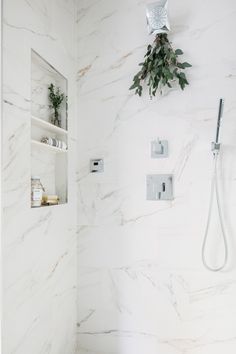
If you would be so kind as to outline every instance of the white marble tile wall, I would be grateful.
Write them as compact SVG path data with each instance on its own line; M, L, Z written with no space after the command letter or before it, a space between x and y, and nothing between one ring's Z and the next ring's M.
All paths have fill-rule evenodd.
M79 313L78 326L78 354L192 354L236 354L236 264L235 260L236 164L236 109L235 90L236 84L235 1L187 0L169 1L170 17L172 32L170 36L174 46L184 50L184 59L194 66L187 73L191 85L184 91L175 90L151 101L146 94L141 98L134 96L128 89L143 57L147 45L152 39L146 33L145 6L148 1L130 0L77 0L77 44L78 156L77 184L78 188L78 269L79 273L78 284ZM215 134L218 100L221 96L226 99L222 133L221 192L224 206L230 250L230 262L226 271L213 275L204 269L201 260L201 247L207 214L212 163L211 142ZM175 198L173 202L146 202L145 178L147 173L173 173L175 177ZM156 137L169 139L170 158L162 160L151 160L150 155L150 140ZM105 161L105 174L89 175L89 158L103 157ZM215 238L210 256L222 249L218 233L210 235Z
M76 228L76 212L75 155L76 141L74 105L75 82L74 63L74 21L75 5L73 0L45 0L41 1L3 0L3 7L3 163L3 275L3 354L30 354L42 353L58 354L75 354L76 338ZM30 154L31 77L31 47L68 78L69 118L69 164L68 205L39 209L30 209L30 179L31 175Z

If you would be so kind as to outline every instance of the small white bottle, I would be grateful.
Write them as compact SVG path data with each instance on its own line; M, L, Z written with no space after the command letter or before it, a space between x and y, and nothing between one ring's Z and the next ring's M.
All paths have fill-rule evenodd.
M40 177L36 176L32 176L31 179L31 207L40 207L42 203L43 189L44 191L44 189L40 181Z

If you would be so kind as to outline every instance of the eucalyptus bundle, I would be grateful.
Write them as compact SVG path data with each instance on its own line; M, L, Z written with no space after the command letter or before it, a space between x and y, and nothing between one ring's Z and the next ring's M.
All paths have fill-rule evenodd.
M174 50L170 42L169 41L166 33L162 33L157 35L152 45L148 45L146 53L144 57L144 62L140 63L141 69L134 77L132 87L131 85L130 90L135 90L135 94L142 95L143 85L146 84L149 89L149 93L150 97L155 96L158 90L162 95L162 90L165 85L171 88L173 83L177 81L182 90L184 90L185 86L189 84L185 74L183 70L192 66L188 62L179 62L179 56L183 54L183 50L179 49Z
M61 127L61 121L59 117L59 110L61 105L63 101L67 99L67 97L61 91L59 87L55 87L53 83L52 83L48 86L49 94L49 100L51 104L48 106L54 110L54 117L51 118L53 124L58 126Z
M48 86L49 94L49 99L51 103L50 107L52 108L57 112L60 107L61 104L65 98L65 96L63 92L62 94L59 87L56 88L52 83Z

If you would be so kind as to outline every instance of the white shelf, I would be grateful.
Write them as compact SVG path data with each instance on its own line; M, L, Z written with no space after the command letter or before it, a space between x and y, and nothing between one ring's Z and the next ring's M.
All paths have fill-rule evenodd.
M58 204L52 205L42 205L38 207L31 207L32 210L36 210L44 208L53 207L59 207L66 206L69 204L66 202L61 203L59 202Z
M31 120L33 125L40 127L46 130L56 134L60 134L67 135L68 133L68 131L62 128L56 126L40 118L34 117L36 116L31 116Z
M44 149L45 151L57 153L67 153L67 150L61 149L57 147L52 146L38 141L36 140L31 139L31 143L33 147Z

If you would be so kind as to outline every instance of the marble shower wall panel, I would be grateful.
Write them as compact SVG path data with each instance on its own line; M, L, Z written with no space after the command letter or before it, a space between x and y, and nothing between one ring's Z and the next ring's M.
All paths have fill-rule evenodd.
M3 353L8 354L13 353L18 354L43 353L58 354L75 354L76 338L76 196L75 171L76 133L74 96L75 90L74 32L75 18L74 0L44 1L3 0L3 149L3 305ZM31 175L30 154L31 84L31 49L33 49L60 71L68 80L69 134L68 171L68 205L37 209L30 209L30 179Z
M184 92L174 89L151 101L145 92L141 99L128 90L143 58L148 43L152 41L146 30L145 7L148 1L128 0L77 0L77 65L78 135L77 174L78 206L78 292L79 306L78 333L78 354L223 354L235 354L236 350L236 265L234 255L236 251L235 227L236 164L235 160L236 146L236 103L235 98L236 76L236 47L234 43L236 3L232 0L214 1L175 0L169 2L171 25L170 39L175 47L183 49L184 59L194 65L187 73L190 83ZM211 274L203 268L201 261L201 248L208 207L212 163L211 144L215 134L218 100L221 96L226 99L222 131L221 192L223 199L230 249L230 265L223 274ZM175 178L175 199L170 202L146 202L146 174L173 173ZM157 137L169 140L170 158L158 160L150 158L150 141ZM104 174L89 174L89 159L102 157L105 162ZM217 240L213 243L212 254L220 252L223 247L217 233L213 233Z

